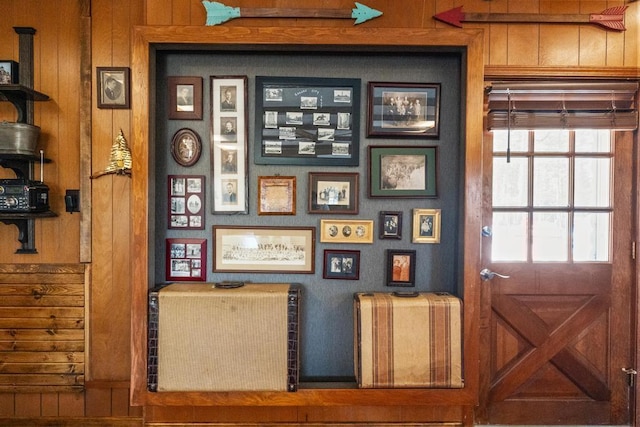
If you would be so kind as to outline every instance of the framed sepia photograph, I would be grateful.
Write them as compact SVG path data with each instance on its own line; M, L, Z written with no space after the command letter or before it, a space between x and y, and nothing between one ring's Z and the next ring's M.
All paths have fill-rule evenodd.
M130 109L130 69L126 67L96 67L97 77L97 107L101 109Z
M12 60L0 60L0 85L19 84L19 63Z
M367 137L430 138L438 138L439 131L440 84L428 83L392 83L368 82L368 112Z
M355 173L309 172L309 176L308 183L309 187L308 196L308 213L313 214L358 214L359 174Z
M373 243L373 220L348 220L344 219L336 220L322 219L320 222L321 226L320 241L324 243L347 243L362 244Z
M386 286L396 286L415 287L416 254L416 250L397 250L387 249L386 252L387 257L386 266Z
M368 170L369 186L369 197L374 198L437 198L437 187L436 183L437 169L437 147L431 146L369 146L369 166Z
M359 154L360 79L313 78L293 77L272 77L256 76L255 134L254 160L256 164L312 165L359 166Z
M338 250L328 249L324 251L324 262L323 279L359 280L360 258L360 251L350 250Z
M205 175L168 175L168 195L169 205L168 209L169 229L178 229L189 230L204 229L205 225Z
M174 160L182 166L187 167L193 166L200 158L202 150L202 143L199 135L194 131L188 128L184 128L177 131L172 138L171 147L171 153Z
M172 76L167 78L168 91L169 95L169 110L168 119L197 120L202 120L203 116L203 81L202 77L196 76Z
M315 270L315 227L222 226L216 224L213 228L213 240L214 244L213 267L213 272L273 273L286 273L313 274Z
M210 141L212 213L217 214L248 214L248 187L247 183L248 171L247 146L247 119L248 115L247 106L247 76L210 76L211 98L211 114Z
M179 239L170 238L166 240L166 281L205 281L207 270L206 266L207 258L207 243L206 239L194 239L188 238Z
M399 240L402 239L402 211L381 211L379 214L379 239L395 239Z
M412 243L440 243L441 225L441 209L413 209Z
M258 179L258 215L296 215L296 176L260 176Z

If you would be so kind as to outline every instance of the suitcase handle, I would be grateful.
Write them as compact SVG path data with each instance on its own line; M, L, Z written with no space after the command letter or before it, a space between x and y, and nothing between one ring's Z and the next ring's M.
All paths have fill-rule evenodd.
M407 291L403 292L392 292L391 294L394 296L406 298L410 298L417 297L419 296L419 292L414 292Z
M231 289L243 287L245 283L241 281L226 281L222 282L218 282L214 283L214 287L216 288L223 289Z

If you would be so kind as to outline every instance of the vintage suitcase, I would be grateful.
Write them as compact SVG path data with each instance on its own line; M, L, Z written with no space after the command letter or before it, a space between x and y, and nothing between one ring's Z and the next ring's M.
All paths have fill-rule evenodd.
M355 374L360 388L459 388L463 387L461 325L462 300L447 293L432 293L400 292L390 293L377 292L373 293L355 293L354 298L354 338Z
M299 312L300 286L293 284L217 284L206 283L192 284L174 283L153 291L149 295L149 326L148 389L155 391L296 391L299 377Z

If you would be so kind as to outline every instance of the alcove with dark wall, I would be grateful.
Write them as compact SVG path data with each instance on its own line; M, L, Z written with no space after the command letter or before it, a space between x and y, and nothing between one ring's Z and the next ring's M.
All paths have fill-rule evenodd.
M155 161L155 200L148 201L154 208L155 259L150 260L150 271L156 284L166 283L165 268L166 238L207 238L207 283L225 280L278 283L293 282L302 285L301 318L301 379L353 379L353 294L357 292L380 291L445 291L462 297L462 238L464 149L463 84L463 52L404 52L397 54L372 50L346 53L315 51L292 50L279 52L232 50L158 51L156 57L155 86L152 91L155 138L149 142ZM275 165L258 165L254 163L255 89L256 76L360 79L360 108L359 165L354 167ZM211 112L211 76L247 76L248 110L247 154L248 164L248 214L220 215L211 213L211 154L210 150ZM293 226L316 227L315 274L217 273L212 270L213 244L212 225L247 226ZM368 82L409 83L440 83L439 134L438 138L371 138L366 136ZM437 198L368 198L368 146L437 146ZM307 213L309 172L354 172L360 175L358 215ZM168 175L204 175L206 183L206 221L204 230L184 230L168 229ZM257 216L258 176L296 176L296 216ZM176 76L201 76L203 81L203 120L168 120L169 97L167 78ZM374 244L320 244L320 219L365 219L374 221ZM387 287L386 282L386 249L416 250L416 287ZM323 280L324 249L356 250L361 252L359 280ZM442 226L440 244L412 244L412 211L416 208L441 209ZM202 155L193 166L184 167L175 162L170 152L172 137L181 128L188 128L196 132L202 140ZM378 239L379 211L401 211L403 215L402 240Z

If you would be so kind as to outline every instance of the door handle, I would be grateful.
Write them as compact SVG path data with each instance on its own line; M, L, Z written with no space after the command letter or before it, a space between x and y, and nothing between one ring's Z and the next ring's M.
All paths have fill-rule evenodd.
M482 281L487 281L492 279L496 276L497 276L504 279L510 278L510 276L497 273L490 270L486 268L485 268L480 271L480 276Z

